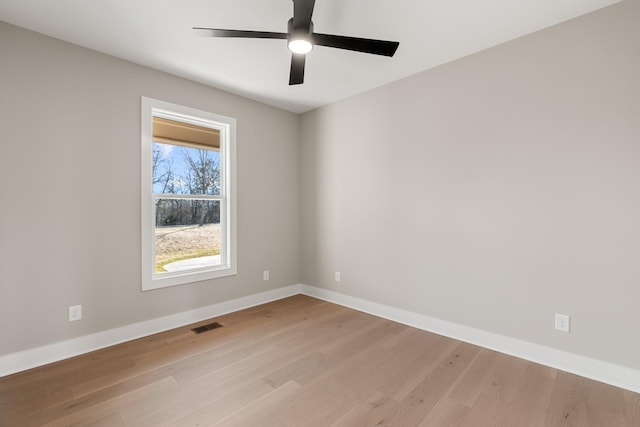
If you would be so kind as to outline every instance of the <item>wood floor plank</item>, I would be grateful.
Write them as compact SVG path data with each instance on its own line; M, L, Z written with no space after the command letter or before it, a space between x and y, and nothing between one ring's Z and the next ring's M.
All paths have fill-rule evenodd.
M222 396L191 412L175 420L175 425L179 427L209 425L228 416L243 407L250 404L265 395L273 391L273 388L259 381L247 384L243 387L229 394Z
M634 426L640 426L640 394L624 392L625 399L626 413L629 419L629 425Z
M461 426L468 415L470 411L469 407L462 404L458 401L445 397L439 401L421 422L417 427L430 427L434 426L445 427ZM482 424L476 424L479 426Z
M327 373L314 379L309 385L312 393L306 395L302 393L290 402L296 405L300 403L298 397L303 396L314 401L319 394L329 393L329 397L322 402L316 401L317 412L321 417L311 417L307 416L305 421L312 425L326 425L336 420L351 409L353 405L365 399L371 392L384 379L377 377L378 370L385 362L393 357L393 353L389 350L375 352L365 351L356 354L348 360L331 369ZM286 409L293 414L299 414L298 406L290 406ZM282 419L287 419L282 408L276 408L275 413L281 415ZM319 393L317 388L322 389Z
M270 414L270 408L276 406L289 399L297 393L302 386L294 381L289 381L257 399L237 410L231 414L219 420L211 420L211 427L232 427L249 425L254 424Z
M484 391L481 392L473 406L460 421L459 427L472 427L485 426L502 427L496 420L499 420L503 413L510 410L511 406L511 402L502 399L500 395ZM503 426L510 427L512 426Z
M119 394L117 396L105 399L97 399L87 402L82 405L69 405L64 412L61 412L61 417L47 423L43 422L35 425L43 425L49 427L65 426L101 420L115 412L120 412L132 407L140 407L143 405L153 405L169 393L176 390L177 384L172 378L168 377L163 380L148 385L136 390Z
M62 426L185 426L206 425L254 427L426 426L507 427L521 426L640 427L640 395L621 389L423 331L303 295L298 295L139 339L46 366L0 378L0 423L1 427ZM225 326L196 336L189 328L216 320Z
M272 414L269 414L264 417L259 419L254 423L250 425L247 425L247 427L288 427L284 422Z
M516 425L524 419L534 426L544 426L546 416L545 412L548 407L552 395L553 387L556 375L556 371L547 368L537 364L529 364L522 382L514 397L508 411L504 411L500 418L497 420L500 425Z
M161 405L157 405L144 411L139 411L137 407L121 410L122 417L125 421L127 426L150 426L169 425L174 426L176 420L187 416L205 407L215 401L222 399L216 390L216 384L209 382L203 381L201 382L193 382L186 385L179 385L178 389Z
M327 359L326 355L318 351L313 351L315 352L308 353L292 361L288 361L285 365L271 372L261 379L275 389L290 381L294 381L299 377L303 376L309 372L315 371Z
M589 417L588 412L587 380L577 376L565 373L559 373L555 381L553 393L546 411L546 416L545 425L552 427L564 427L588 425L588 421Z
M486 376L482 378L482 393L493 396L501 402L512 402L517 395L517 391L520 389L528 368L530 366L530 362L507 355L499 353L495 353L495 357L492 362L491 367Z
M596 423L595 425L606 427L613 426L625 427L629 425L630 416L626 412L626 406L624 400L624 391L618 388L594 381L589 381L587 385L587 394L589 421Z
M496 352L482 349L479 353L475 360L471 364L468 371L462 377L460 381L448 395L449 398L454 400L460 404L468 407L472 407L479 395L485 382L486 377L489 375L497 354Z
M380 391L399 401L403 400L434 368L443 359L460 343L453 340L449 340L443 337L431 335L432 343L431 347L420 355L410 363L404 366L398 374L380 387Z
M473 360L481 349L470 344L460 342L449 355L443 360L403 399L396 404L385 414L375 421L375 425L393 425L416 426L426 417L428 413L452 387L459 377Z
M98 419L92 420L82 420L79 422L71 424L71 426L76 427L117 427L126 426L119 413L115 412Z
M287 426L312 426L317 423L316 419L321 418L328 413L332 413L332 410L324 410L335 397L335 393L326 389L323 383L313 383L304 387L289 400L283 403L276 408L272 408L272 413ZM320 425L327 425L327 423L323 420Z
M530 362L525 361L514 357L494 352L494 357L486 376L483 377L479 386L480 392L469 412L463 419L460 425L466 427L473 427L489 425L500 426L497 421L510 410L517 393L520 389Z
M389 408L398 404L398 402L393 400L392 398L378 391L376 391L361 403L353 406L349 411L344 414L333 423L332 422L331 427L345 427L370 425L374 421L381 419L381 415L387 412Z
M108 400L122 395L126 392L125 388L120 384L102 389L97 392L90 395L79 398L72 398L62 401L55 405L49 406L41 405L41 401L34 401L34 405L31 410L23 411L14 417L10 418L15 425L21 426L25 426L29 425L38 426L84 409Z

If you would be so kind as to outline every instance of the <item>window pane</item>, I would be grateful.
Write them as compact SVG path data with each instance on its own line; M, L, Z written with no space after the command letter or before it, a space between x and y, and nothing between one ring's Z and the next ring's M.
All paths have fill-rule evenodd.
M221 184L220 157L219 151L186 147L184 146L154 142L152 146L152 156L153 192L157 194L181 194L204 195L220 195Z
M217 266L222 264L220 252L220 202L216 200L165 199L155 199L156 208L155 215L155 273L158 274Z
M141 223L142 291L237 275L236 208L235 190L236 180L236 119L151 98L141 97L141 104Z

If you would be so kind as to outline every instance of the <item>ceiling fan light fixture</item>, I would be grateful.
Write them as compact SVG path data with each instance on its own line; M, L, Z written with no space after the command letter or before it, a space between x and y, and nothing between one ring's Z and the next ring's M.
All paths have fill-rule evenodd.
M315 33L312 18L313 11L316 0L293 0L294 16L288 20L286 33L278 32L237 30L229 29L194 27L198 34L213 37L226 37L272 39L287 39L288 49L292 52L289 79L289 86L303 84L306 55L312 50L315 45L390 57L394 55L400 43L398 42L328 34Z
M289 50L293 53L298 54L305 54L310 52L313 48L313 44L308 40L304 38L297 38L289 40L288 45Z

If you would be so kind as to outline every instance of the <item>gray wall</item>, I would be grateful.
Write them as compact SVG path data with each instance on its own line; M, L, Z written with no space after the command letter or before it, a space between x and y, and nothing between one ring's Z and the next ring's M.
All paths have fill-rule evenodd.
M0 320L0 355L6 354L191 309L300 282L299 119L297 115L4 24L0 23ZM140 97L144 95L237 118L238 200L238 276L142 293L140 287ZM68 305L83 304L83 321L71 323L67 320ZM271 270L271 281L262 282L262 270Z
M640 2L630 0L605 9L302 115L301 129L303 283L386 304L465 325L640 369L640 309L640 20ZM572 315L572 333L567 335L553 330L553 317L556 312ZM343 280L336 284L333 274L339 269Z

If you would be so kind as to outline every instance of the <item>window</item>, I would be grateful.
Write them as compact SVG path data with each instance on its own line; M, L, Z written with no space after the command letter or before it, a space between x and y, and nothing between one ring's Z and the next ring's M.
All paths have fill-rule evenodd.
M149 290L236 274L235 179L235 119L158 100L142 97L142 210L142 290Z

